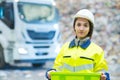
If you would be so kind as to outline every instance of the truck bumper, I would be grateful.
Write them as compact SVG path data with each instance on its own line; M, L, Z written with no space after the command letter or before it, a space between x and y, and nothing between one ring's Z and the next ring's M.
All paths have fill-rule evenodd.
M34 59L22 60L14 60L15 63L44 63L48 61L54 61L56 59L52 58L53 59L49 58L51 59Z

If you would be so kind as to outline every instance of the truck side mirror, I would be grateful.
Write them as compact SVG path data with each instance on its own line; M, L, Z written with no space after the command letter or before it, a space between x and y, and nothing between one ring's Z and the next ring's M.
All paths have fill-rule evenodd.
M2 7L0 7L0 19L3 19L4 17L4 11Z

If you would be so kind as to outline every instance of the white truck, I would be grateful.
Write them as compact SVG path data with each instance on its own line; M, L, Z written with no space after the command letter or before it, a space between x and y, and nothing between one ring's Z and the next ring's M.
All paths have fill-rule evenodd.
M34 66L39 66L43 64L47 61L50 60L54 60L60 49L60 36L59 21L60 15L59 17L59 12L55 5L55 1L51 0L4 0L0 4L0 68L4 67L7 63L8 64L12 65L16 63L26 62L30 63Z

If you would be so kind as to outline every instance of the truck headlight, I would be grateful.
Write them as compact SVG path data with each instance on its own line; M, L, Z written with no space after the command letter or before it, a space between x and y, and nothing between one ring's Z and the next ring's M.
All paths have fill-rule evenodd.
M60 49L60 46L57 46L55 50L55 53L59 53Z
M18 48L18 52L21 54L27 54L29 52L24 48Z
M52 26L56 29L58 29L58 24L54 24L54 26Z

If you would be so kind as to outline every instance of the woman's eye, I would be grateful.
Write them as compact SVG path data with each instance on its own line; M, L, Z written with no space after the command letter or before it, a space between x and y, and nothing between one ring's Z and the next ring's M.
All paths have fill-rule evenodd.
M86 24L83 26L88 27L88 25Z
M81 26L80 22L79 24L78 22L77 26Z
M87 27L87 25L83 25L86 27Z

